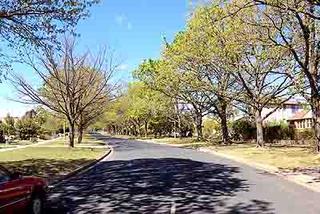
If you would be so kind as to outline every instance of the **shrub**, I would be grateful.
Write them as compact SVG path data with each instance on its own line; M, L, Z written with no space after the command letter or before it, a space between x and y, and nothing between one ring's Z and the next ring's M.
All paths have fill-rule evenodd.
M303 129L299 130L295 130L294 136L295 140L310 140L315 139L315 135L313 129Z
M286 121L282 121L278 122L272 122L268 124L267 125L264 129L264 135L266 142L272 143L273 141L278 140L292 140L294 137L294 132L293 128L290 127Z
M205 118L203 122L203 134L206 139L211 139L219 137L220 131L220 127L218 121L214 120L216 119L209 118Z
M237 140L248 140L255 139L256 137L256 129L253 123L248 120L244 119L239 119L241 120L234 121L232 124L232 129L231 131L232 139Z

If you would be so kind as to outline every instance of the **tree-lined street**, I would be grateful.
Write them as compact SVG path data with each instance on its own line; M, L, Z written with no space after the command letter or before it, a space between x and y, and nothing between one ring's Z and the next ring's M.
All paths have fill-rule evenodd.
M156 1L136 0L109 1L105 0L0 0L0 213L167 213L250 213L320 213L320 87L320 0L197 0L183 1L161 0Z
M48 212L58 213L247 213L320 213L320 207L317 202L320 194L295 184L274 175L232 161L208 154L189 149L182 149L173 147L104 136L96 135L97 139L102 139L115 149L111 155L91 169L65 182L53 189L50 198L52 203Z

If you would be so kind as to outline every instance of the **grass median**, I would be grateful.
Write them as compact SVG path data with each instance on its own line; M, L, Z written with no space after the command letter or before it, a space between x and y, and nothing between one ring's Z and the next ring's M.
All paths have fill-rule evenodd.
M102 157L108 150L107 148L97 148L91 147L79 148L72 148L60 146L55 147L49 146L51 147L41 146L37 146L14 150L10 151L6 151L0 152L0 164L6 167L12 171L18 171L25 175L33 175L47 178L51 182L73 171L78 168L88 164Z

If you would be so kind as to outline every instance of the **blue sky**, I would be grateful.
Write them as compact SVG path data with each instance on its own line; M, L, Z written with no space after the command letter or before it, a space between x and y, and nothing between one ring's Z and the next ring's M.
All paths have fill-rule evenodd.
M81 34L78 43L81 50L89 48L95 50L104 45L108 46L115 50L121 63L122 70L117 74L117 78L121 79L122 81L127 82L131 80L131 71L136 68L143 59L148 58L156 58L160 54L164 35L170 41L176 33L184 28L187 17L190 7L189 0L101 0L102 2L91 9L91 16L85 20L81 21L77 28L77 32ZM21 116L24 112L33 107L26 105L20 104L7 99L14 96L15 92L8 82L5 82L0 85L0 118L9 113L15 116ZM35 85L39 83L34 73L29 69L24 66L15 66L15 72L22 74L27 79Z

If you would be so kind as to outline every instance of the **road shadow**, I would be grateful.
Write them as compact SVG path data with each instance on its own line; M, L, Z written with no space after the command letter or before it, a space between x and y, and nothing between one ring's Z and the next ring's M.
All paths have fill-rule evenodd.
M99 163L96 167L63 183L59 186L53 189L49 199L48 207L45 213L167 213L244 213L248 214L259 213L273 213L270 203L257 200L253 200L245 202L233 201L237 193L247 191L248 187L245 180L237 178L239 169L235 167L229 167L225 165L199 162L187 159L162 158L164 159L138 159L127 161L108 161Z

